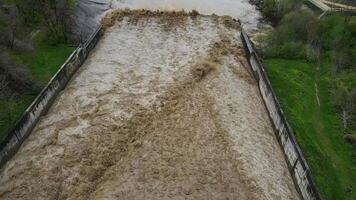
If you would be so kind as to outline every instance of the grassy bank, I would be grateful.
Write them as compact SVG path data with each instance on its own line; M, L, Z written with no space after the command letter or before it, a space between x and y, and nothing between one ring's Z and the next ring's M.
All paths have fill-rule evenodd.
M36 52L32 53L22 53L14 55L18 61L23 63L27 66L34 77L43 84L47 83L52 76L56 73L59 68L73 51L74 51L74 47L70 47L65 44L49 45L45 43L42 43L38 45Z
M2 141L6 136L8 132L26 109L31 103L35 97L37 95L33 94L31 95L24 95L18 96L9 100L0 100L0 141Z
M266 59L265 62L267 67L268 75L291 125L295 131L297 140L303 151L310 166L321 194L326 199L356 199L356 191L351 194L345 192L347 187L356 185L356 175L355 152L353 147L345 142L342 137L342 122L337 116L333 106L330 101L330 88L332 85L332 79L330 73L332 66L326 62L322 63L319 72L314 65L301 60L275 59Z
M72 19L71 15L75 1L70 0L56 1L43 0L45 1L29 0L24 1L16 0L3 0L0 4L0 140L1 142L9 131L46 84L64 62L75 48L68 46L68 43L76 43L71 36Z
M45 43L40 43L35 52L17 53L12 55L16 61L23 64L27 67L29 71L35 78L39 82L44 86L55 73L64 62L74 49L65 44L49 45ZM8 132L13 126L16 122L20 118L22 114L35 98L39 93L35 93L33 94L27 94L17 95L9 99L0 99L0 141L2 141Z

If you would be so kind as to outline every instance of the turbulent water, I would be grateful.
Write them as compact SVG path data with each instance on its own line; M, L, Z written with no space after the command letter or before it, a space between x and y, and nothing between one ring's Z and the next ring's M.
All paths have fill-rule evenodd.
M178 11L180 10L184 10L188 11L195 10L203 14L207 14L228 15L241 20L243 24L249 27L256 27L258 23L258 19L261 17L259 13L254 6L250 4L248 0L122 0L114 3L115 7L123 8L127 7L133 9L149 9L153 10L157 9L162 10L174 10Z
M0 172L0 199L174 199L299 199L295 189L282 153L276 139L255 81L250 75L239 35L240 28L229 19L210 16L193 16L165 14L157 16L143 12L122 17L112 28L108 28L103 38L67 87L59 96L47 115L43 117L18 152L5 166Z
M0 199L189 199L299 199L297 194L256 84L250 73L240 38L240 27L227 17L201 16L172 13L155 14L139 11L119 15L115 26L106 29L105 35L46 115L40 121L18 152L0 171ZM119 1L79 0L75 11L78 33L90 32L105 13L116 8L160 10L196 10L203 14L229 15L240 20L246 29L251 30L258 28L260 14L248 1L228 0L127 0Z
M78 34L90 34L99 22L104 13L113 9L122 8L160 10L171 11L173 10L178 11L183 10L187 11L196 10L201 13L206 14L228 15L241 20L246 29L251 30L256 30L260 25L264 26L258 21L261 17L260 13L256 10L255 6L251 5L248 0L78 0L75 12L75 29Z

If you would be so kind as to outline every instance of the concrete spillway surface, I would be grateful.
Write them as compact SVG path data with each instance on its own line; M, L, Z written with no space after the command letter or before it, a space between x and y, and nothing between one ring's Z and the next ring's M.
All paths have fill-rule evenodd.
M211 16L171 16L175 14L131 14L127 16L120 15L120 21L108 29L96 48L63 92L59 96L50 110L40 121L18 152L0 171L0 199L180 199L299 199L282 153L276 139L256 84L249 72L239 35L239 28L228 19Z

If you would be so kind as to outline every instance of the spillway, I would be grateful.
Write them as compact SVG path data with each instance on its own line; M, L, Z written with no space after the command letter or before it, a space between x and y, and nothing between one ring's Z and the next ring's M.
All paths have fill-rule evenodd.
M255 81L250 74L239 35L240 27L229 18L225 17L164 13L157 14L129 12L120 16L120 20L106 30L105 34L96 48L44 117L40 121L18 152L0 171L0 199L186 199L299 199L295 189L280 147L274 135L272 127Z

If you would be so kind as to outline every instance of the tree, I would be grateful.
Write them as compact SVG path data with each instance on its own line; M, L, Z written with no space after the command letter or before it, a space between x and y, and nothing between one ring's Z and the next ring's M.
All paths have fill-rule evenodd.
M337 108L340 115L339 115L343 122L343 125L344 131L349 128L350 125L354 125L355 121L356 113L356 88L349 88L342 80L338 79L335 84L335 89L334 87L332 98L333 96L333 102L336 107Z
M294 0L265 0L262 7L262 14L269 20L274 24L272 25L277 25L282 18L285 14L291 11L298 6L298 1Z
M68 40L68 34L72 23L70 13L71 15L71 9L76 1L72 0L25 0L27 1L21 0L15 0L16 4L24 22L26 22L31 25L32 24L41 23L48 29L49 33L54 40L54 42L62 42Z
M17 21L16 21L18 13L15 5L8 4L4 4L0 6L0 30L2 34L0 36L0 43L1 43L11 48L13 48L16 36Z

